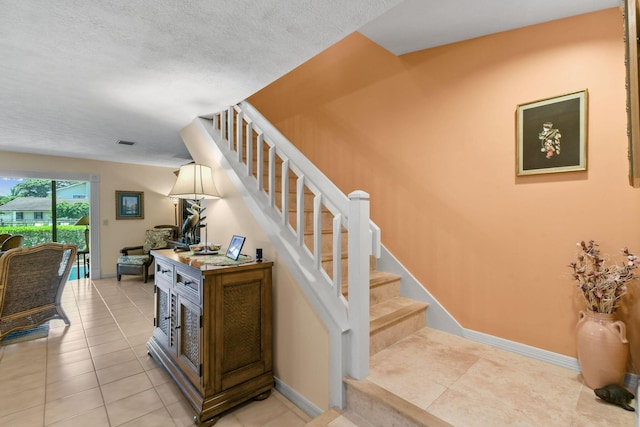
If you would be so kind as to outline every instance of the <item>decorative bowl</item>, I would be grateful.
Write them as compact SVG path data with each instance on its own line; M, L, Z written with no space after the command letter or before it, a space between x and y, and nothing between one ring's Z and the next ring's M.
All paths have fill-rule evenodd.
M192 252L196 253L204 251L205 247L201 244L192 244L188 246Z
M219 243L208 243L208 250L212 252L218 252L221 248L222 245Z

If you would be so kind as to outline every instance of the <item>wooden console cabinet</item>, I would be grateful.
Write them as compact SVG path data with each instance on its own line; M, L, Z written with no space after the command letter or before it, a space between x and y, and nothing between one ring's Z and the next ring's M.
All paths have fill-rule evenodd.
M209 426L215 424L222 413L250 399L263 399L268 397L274 384L272 368L272 319L271 262L253 263L222 267L204 265L192 267L171 250L151 251L155 258L155 314L153 335L147 345L150 354L165 367L196 412L194 423Z

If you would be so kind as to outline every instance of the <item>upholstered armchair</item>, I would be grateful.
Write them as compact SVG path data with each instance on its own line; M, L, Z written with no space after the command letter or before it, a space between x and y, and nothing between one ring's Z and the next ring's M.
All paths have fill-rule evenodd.
M29 329L33 328L49 320L60 318L69 326L69 320L61 305L61 296L77 254L77 249L75 245L56 243L45 243L34 247L16 248L9 250L0 257L0 338L14 331Z
M165 248L169 247L169 241L177 238L178 228L174 226L160 226L145 231L145 240L143 245L126 247L121 250L122 255L117 259L117 280L120 281L123 274L128 275L142 275L145 284L149 277L149 267L153 264L154 259L150 252L151 250Z

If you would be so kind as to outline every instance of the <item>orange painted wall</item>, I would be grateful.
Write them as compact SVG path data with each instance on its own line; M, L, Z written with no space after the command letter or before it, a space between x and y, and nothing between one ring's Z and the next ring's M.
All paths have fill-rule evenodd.
M595 238L604 252L615 256L623 245L640 252L640 191L628 186L623 25L619 9L608 10L538 25L396 57L358 33L353 34L251 97L250 101L335 182L346 194L358 188L370 193L372 218L382 229L383 243L429 290L464 327L558 353L575 357L575 325L582 305L566 264L574 259L576 241ZM520 177L515 176L515 117L516 105L588 88L588 171ZM625 312L639 312L640 305Z

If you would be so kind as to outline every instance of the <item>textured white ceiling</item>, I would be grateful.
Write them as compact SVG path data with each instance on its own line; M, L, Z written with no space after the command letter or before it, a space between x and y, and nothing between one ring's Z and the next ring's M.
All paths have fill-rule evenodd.
M0 150L26 152L135 163L175 166L187 163L190 157L179 136L179 130L197 116L212 113L244 99L349 34L401 0L148 0L0 0ZM118 139L137 142L131 147L116 145Z
M0 151L14 151L122 162L176 167L188 162L190 157L179 137L178 131L195 117L207 115L246 98L359 28L367 36L390 50L402 53L507 29L504 24L523 26L534 22L519 20L520 15L546 20L609 7L619 0L408 0L387 14L382 13L400 4L401 0L107 0L0 0ZM136 142L131 148L115 144L118 139ZM536 14L538 7L552 12L541 17Z
M622 0L406 0L383 15L360 28L359 32L397 55L478 37L490 34L619 6Z

